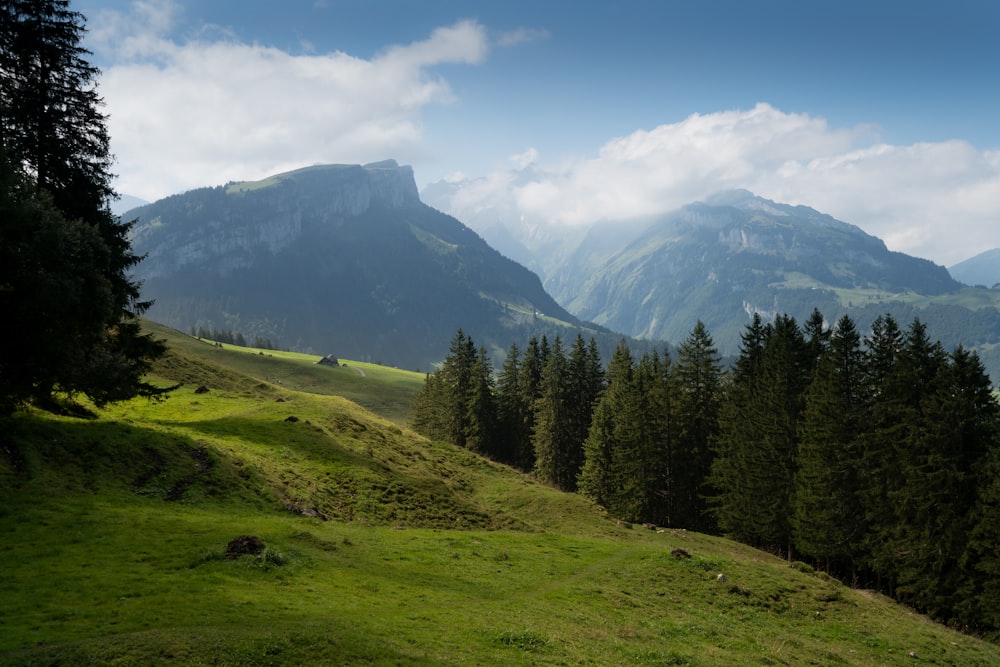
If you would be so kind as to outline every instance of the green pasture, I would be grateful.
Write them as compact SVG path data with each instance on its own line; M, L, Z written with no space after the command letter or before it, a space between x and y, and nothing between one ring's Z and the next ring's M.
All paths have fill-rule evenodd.
M1000 665L1000 647L937 625L877 595L852 590L798 563L792 564L727 540L679 530L655 530L618 523L583 498L553 490L514 470L410 432L401 418L414 374L364 365L364 378L350 368L325 369L298 355L217 348L172 332L170 356L156 367L156 382L182 385L163 402L135 400L80 418L30 410L0 423L0 665ZM262 553L227 558L227 543L243 535L257 536L267 546ZM379 392L387 393L381 417L337 393L351 387L371 404Z

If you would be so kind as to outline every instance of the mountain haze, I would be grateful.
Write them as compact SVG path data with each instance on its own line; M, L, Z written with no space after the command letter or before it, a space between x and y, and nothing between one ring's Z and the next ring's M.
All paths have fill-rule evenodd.
M474 180L455 183L435 183L423 189L426 200L458 215L492 243L494 239L540 275L548 292L575 316L636 337L681 341L700 318L708 327L722 354L736 354L745 324L758 312L766 321L783 312L802 321L817 307L831 324L843 314L850 315L863 333L877 316L889 312L903 324L918 316L948 349L960 344L977 350L993 377L1000 377L1000 290L967 287L935 263L888 250L882 241L855 226L805 206L790 206L758 197L745 190L726 191L650 220L608 220L583 230L525 218L487 182ZM963 279L966 283L992 286L995 281Z
M421 369L442 358L458 327L480 344L499 352L531 335L549 330L567 335L580 324L545 292L537 276L494 250L461 222L420 202L411 169L392 160L365 165L322 165L254 181L189 191L130 211L126 217L139 219L132 234L135 251L148 255L138 269L145 296L156 300L149 317L179 329L201 326L238 331L248 338L259 335L300 350Z
M968 285L979 285L988 287L995 286L1000 282L1000 248L995 248L978 254L949 268L950 274L957 280Z
M887 250L883 242L850 225L806 207L778 204L743 191L731 191L683 208L660 219L626 247L606 259L602 270L580 275L573 264L549 275L554 296L579 316L635 336L676 340L685 335L699 318L726 342L726 352L736 352L732 344L740 327L755 312L769 319L782 312L805 319L815 306L832 318L843 310L836 290L941 295L961 288L941 266ZM561 287L577 283L577 288Z

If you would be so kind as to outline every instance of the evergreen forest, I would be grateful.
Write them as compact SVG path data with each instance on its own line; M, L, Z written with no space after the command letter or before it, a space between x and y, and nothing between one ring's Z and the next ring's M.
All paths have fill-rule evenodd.
M653 352L635 358L623 340L605 366L593 342L531 339L523 349L513 344L497 373L486 351L459 330L439 371L429 375L413 404L413 427L429 437L459 445L525 471L558 488L587 496L619 520L723 535L819 569L855 586L877 589L941 621L974 633L997 630L1000 622L1000 409L978 355L961 347L947 352L918 318L904 328L889 314L877 317L865 336L847 315L829 327L818 310L804 323L782 314L766 324L758 314L744 329L739 357L725 369L708 329L699 321L673 357Z

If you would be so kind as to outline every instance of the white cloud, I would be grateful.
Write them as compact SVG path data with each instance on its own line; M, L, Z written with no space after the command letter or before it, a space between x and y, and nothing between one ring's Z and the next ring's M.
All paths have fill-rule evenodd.
M539 158L539 153L535 148L530 147L522 152L509 157L509 162L519 169L524 169L536 163Z
M420 112L425 105L450 103L454 98L447 82L429 71L444 63L477 64L487 56L488 44L484 27L468 20L435 30L426 40L388 48L368 61L340 52L299 55L262 45L241 43L217 29L183 43L166 38L178 8L171 2L134 2L131 14L105 12L98 16L91 36L97 50L105 54L114 46L115 64L105 67L100 86L107 105L112 148L117 158L118 190L150 200L188 188L268 175L277 171L322 162L361 162L393 156L407 162L423 153Z
M751 109L693 115L680 122L640 131L607 142L594 157L555 165L539 164L536 153L530 172L493 176L475 181L468 191L454 195L455 209L472 210L476 202L510 202L518 219L543 220L556 225L586 226L599 222L651 217L670 211L724 189L745 188L775 201L812 206L884 239L890 248L949 265L991 247L1000 247L1000 152L984 152L962 141L893 146L879 143L873 127L831 128L824 119L802 114L788 114L763 103Z

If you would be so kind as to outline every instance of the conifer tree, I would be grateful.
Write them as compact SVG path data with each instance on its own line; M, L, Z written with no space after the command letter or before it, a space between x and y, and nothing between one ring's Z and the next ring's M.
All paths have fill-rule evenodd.
M414 429L430 438L442 440L465 448L472 430L473 412L470 408L473 396L477 356L474 341L459 328L451 342L448 355L437 372L427 376L424 387L414 400L412 422Z
M701 531L710 531L714 527L705 504L706 484L713 458L710 443L717 437L720 402L721 369L719 356L711 336L699 319L688 338L679 346L677 363L674 367L675 381L670 384L676 388L675 414L676 418L671 469L671 507L669 524Z
M905 336L891 316L876 319L867 342L866 366L867 386L871 408L863 437L861 495L867 527L864 558L876 577L876 584L895 596L901 569L898 555L908 521L899 502L906 485L903 469L911 447L917 442L923 423L921 397L934 372L931 366L939 366L941 351L936 352L937 362L931 361L932 346L926 337L926 329L916 320Z
M674 467L673 402L674 398L669 357L662 357L656 351L644 355L637 364L632 401L626 414L635 425L634 447L630 451L624 449L618 469L623 481L623 500L627 502L628 518L656 524L670 524L673 511L674 492L673 483Z
M575 408L571 403L572 396L569 377L568 364L561 340L557 335L549 351L540 386L540 396L535 405L535 424L532 439L535 452L535 471L540 479L567 491L575 491L579 467L573 463L579 460L574 450L583 449L572 420Z
M938 344L929 344L922 325L915 321L907 338L904 360L914 353L918 374L928 379L921 392L919 426L900 454L900 473L905 482L894 497L900 522L893 536L896 554L897 596L939 620L949 620L960 602L963 579L972 574L962 565L976 503L976 477L991 448L997 445L996 421L997 405L991 394L989 381L977 357L960 347L947 357Z
M493 457L498 457L498 435L497 412L495 393L495 383L493 377L493 366L485 348L480 347L472 366L467 406L465 446L471 450Z
M858 493L860 458L859 442L865 407L862 391L862 361L861 340L852 320L846 314L838 321L829 344L821 353L813 378L805 395L805 407L799 431L800 437L795 476L794 507L791 518L795 545L799 552L822 561L828 573L837 565L848 569L854 574L854 559L863 535L864 523L860 520L861 510Z
M584 447L584 462L580 472L578 486L579 492L606 508L611 508L619 493L616 481L618 476L613 468L618 458L615 452L626 447L625 441L631 437L629 419L634 419L630 404L634 402L634 361L626 343L623 339L614 351L607 370L608 383L595 408L591 425Z
M770 325L765 325L756 312L741 336L740 354L735 362L733 370L724 380L719 414L718 431L711 443L713 456L708 483L710 512L721 531L732 538L750 544L758 537L744 518L753 511L756 500L748 483L754 462L751 455L755 446L761 439L764 426L756 409L756 393L761 380L760 375L765 341L770 331Z
M536 418L536 408L541 397L542 379L548 356L548 343L543 335L542 344L533 336L529 339L519 371L519 387L520 391L519 404L523 421L517 432L519 437L513 445L513 465L526 472L534 470L535 464L535 452L533 440Z
M86 394L99 405L140 395L154 396L163 392L141 380L151 361L164 353L163 345L142 332L137 318L150 304L140 300L139 285L129 275L140 259L132 253L128 237L129 227L110 212L110 201L116 196L111 186L109 141L96 84L98 70L87 62L88 52L80 46L85 24L81 14L69 10L67 0L11 0L0 5L0 158L7 211L0 218L0 260L0 310L17 325L9 328L0 356L0 409L7 411L32 398L46 399L55 391ZM60 307L53 309L44 291L62 292ZM78 239L81 244L54 242L54 234L63 240ZM91 231L73 228L85 224Z
M791 494L797 449L797 430L803 392L808 376L808 355L804 337L794 318L782 314L772 326L761 328L756 320L745 332L741 357L737 364L737 373L720 414L720 430L711 474L714 512L723 531L747 543L784 552L791 557Z
M496 449L498 459L513 466L518 466L518 452L530 445L530 431L528 417L532 404L526 400L521 386L522 376L522 354L516 343L512 343L498 377L496 385L496 399L498 438Z
M572 438L578 445L570 448L566 453L566 465L575 479L583 463L583 444L588 434L594 409L603 387L603 372L596 344L592 339L589 347L585 342L582 335L578 333L569 354L567 366L567 383L569 416Z

